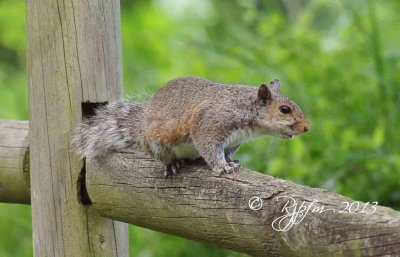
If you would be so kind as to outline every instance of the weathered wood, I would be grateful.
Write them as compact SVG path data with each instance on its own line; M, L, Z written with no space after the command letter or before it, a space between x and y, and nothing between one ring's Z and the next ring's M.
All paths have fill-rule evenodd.
M203 166L189 165L179 174L170 179L165 179L163 175L163 167L141 153L117 153L104 160L87 162L92 167L87 175L87 189L94 208L103 216L190 239L196 240L256 256L305 256L400 256L400 213L388 208L378 206L373 214L351 213L340 213L346 206L345 202L353 203L355 201L333 193L296 184L259 173L246 170L235 174L218 175ZM287 231L276 231L272 226L273 221L286 214L283 210L294 210L285 205L289 199L283 197L291 197L298 202L297 209L311 207L303 221L294 225ZM259 210L249 209L249 200L255 196L261 197L264 206ZM276 229L283 228L289 224L289 217L280 223L273 223ZM372 203L363 212L373 212ZM319 213L317 208L324 207L326 211ZM357 204L353 204L351 208L352 213L356 209ZM357 209L360 213L364 204Z
M111 101L121 97L122 87L122 76L119 1L105 0L78 1L74 0L27 0L27 30L28 36L27 61L30 96L30 135L31 193L34 247L35 256L128 256L127 226L101 217L80 202L79 177L83 165L79 158L71 151L70 146L72 130L81 119L81 102L98 102Z
M87 223L90 236L96 243L90 246L96 256L102 256L102 245L114 240L118 244L126 239L126 228L116 229L115 236L113 226L119 226L124 223L116 222L112 223L96 214L96 210L105 216L145 227L247 253L257 256L347 256L375 256L381 254L385 256L397 256L400 250L399 213L384 207L378 207L374 214L365 214L333 213L329 211L322 213L313 213L311 208L305 219L286 232L279 232L272 229L271 225L273 220L282 215L281 211L287 200L276 201L277 197L290 196L297 200L300 206L303 200L308 206L311 201L319 201L311 207L322 206L339 210L346 206L342 202L352 203L356 201L318 189L313 189L254 172L246 171L231 175L218 176L202 166L190 165L178 176L165 180L163 176L162 167L140 153L130 154L113 154L101 163L88 164L93 167L87 175L87 187L94 206L86 209L90 218ZM11 149L8 153L2 150L0 156L0 164L13 167L9 162L10 157L16 165L12 175L2 183L5 188L11 188L14 194L24 198L29 198L28 179L23 178L29 170L24 155L20 151L26 152L28 123L23 121L0 121L0 146L5 149ZM252 196L260 196L264 201L264 205L260 211L249 210L248 201ZM19 202L15 197L10 199L0 189L0 201ZM11 170L2 168L0 172L0 179ZM18 146L19 151L14 151L12 146ZM107 248L114 252L120 248ZM371 207L365 210L371 212ZM24 183L18 184L21 179ZM13 188L14 183L19 185Z
M29 125L27 121L12 121L0 120L0 202L30 204L29 173L29 147L28 149L29 141L28 135L29 129Z

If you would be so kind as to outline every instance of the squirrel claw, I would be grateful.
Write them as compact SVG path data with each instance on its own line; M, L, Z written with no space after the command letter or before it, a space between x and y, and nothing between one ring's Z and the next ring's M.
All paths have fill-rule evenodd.
M179 171L180 173L181 167L182 169L185 162L184 160L178 160L176 161L175 162L178 173Z
M180 170L183 166L184 161L182 160L176 160L178 161L173 161L169 164L168 164L164 174L166 179L180 172Z
M164 176L166 179L172 176L173 174L171 166L171 164L168 164L164 172Z
M236 172L238 172L240 169L240 165L232 161L230 162L228 162L227 165L224 166L221 172L221 174L226 173L226 174L230 174Z
M240 161L238 160L232 160L227 163L232 163L237 166L240 167L241 167Z
M232 163L236 164L240 167L241 167L240 162L239 160L233 160L229 157L227 157L225 158L228 163Z
M238 172L240 170L241 166L238 161L239 160L235 160L232 162L227 163L232 167L233 167L233 172Z
M171 168L174 175L178 173L180 170L180 164L177 163L179 162L175 162L175 161L171 163Z

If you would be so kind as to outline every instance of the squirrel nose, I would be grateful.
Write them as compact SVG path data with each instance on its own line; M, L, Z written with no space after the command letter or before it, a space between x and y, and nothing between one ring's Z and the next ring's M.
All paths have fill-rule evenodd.
M309 131L310 127L309 124L305 124L307 125L304 125L303 131L305 132Z

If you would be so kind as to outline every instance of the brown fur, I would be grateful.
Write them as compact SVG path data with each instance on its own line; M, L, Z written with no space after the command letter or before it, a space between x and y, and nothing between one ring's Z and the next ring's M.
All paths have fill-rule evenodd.
M111 104L98 111L96 115L85 121L78 127L74 141L77 149L83 155L93 157L104 155L108 151L140 146L144 151L165 164L174 172L178 169L180 159L203 157L213 170L228 173L238 170L238 164L229 157L239 148L241 143L258 136L271 135L287 138L304 133L309 129L309 124L300 108L295 102L280 94L280 85L278 80L274 80L268 84L262 84L259 88L246 85L229 85L213 82L197 77L184 77L170 81L155 94L149 103L139 103L124 101ZM281 106L285 106L285 110L290 109L290 113L282 113Z
M227 85L213 82L197 77L185 77L171 81L157 92L151 101L147 116L144 134L144 139L151 147L150 153L155 157L159 157L166 164L178 159L171 148L183 143L192 143L199 153L210 165L213 169L221 171L229 167L223 155L224 149L224 141L235 131L247 128L255 129L263 134L268 134L280 136L286 138L303 133L310 128L300 108L291 100L281 95L279 91L279 81L275 80L269 84L259 88L243 85ZM293 111L290 115L281 113L278 107L282 105L288 105ZM172 151L166 155L165 151Z

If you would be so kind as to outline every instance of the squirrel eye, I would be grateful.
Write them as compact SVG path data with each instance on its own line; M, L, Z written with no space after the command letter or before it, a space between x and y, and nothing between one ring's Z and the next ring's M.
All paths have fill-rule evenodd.
M280 106L279 108L282 113L287 114L291 113L291 111L292 111L290 107L286 105L282 105L284 106Z

